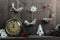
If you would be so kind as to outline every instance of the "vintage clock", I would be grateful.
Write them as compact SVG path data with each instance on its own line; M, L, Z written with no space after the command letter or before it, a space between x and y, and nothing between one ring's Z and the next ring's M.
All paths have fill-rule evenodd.
M19 20L15 19L11 19L7 21L5 27L6 31L8 34L13 36L14 35L18 35L21 31L21 22Z

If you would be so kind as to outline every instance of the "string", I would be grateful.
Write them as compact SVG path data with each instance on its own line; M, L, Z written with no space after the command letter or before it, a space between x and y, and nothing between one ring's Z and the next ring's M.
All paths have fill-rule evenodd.
M33 0L31 0L31 6L33 6L34 5ZM32 19L33 21L33 16L34 14L32 12Z

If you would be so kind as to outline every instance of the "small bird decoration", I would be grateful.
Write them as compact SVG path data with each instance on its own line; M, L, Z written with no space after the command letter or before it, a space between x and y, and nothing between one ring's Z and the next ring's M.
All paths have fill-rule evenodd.
M17 12L21 12L23 9L23 7L17 8L14 7L14 3L12 3L12 10L11 11Z
M29 21L25 20L24 23L29 26L30 25L34 25L36 23L36 19L35 19L31 22L27 22Z
M43 29L41 25L42 24L39 24L37 32L37 35L41 36L44 35Z
M0 29L0 32L1 38L6 38L7 36L7 34L4 29Z

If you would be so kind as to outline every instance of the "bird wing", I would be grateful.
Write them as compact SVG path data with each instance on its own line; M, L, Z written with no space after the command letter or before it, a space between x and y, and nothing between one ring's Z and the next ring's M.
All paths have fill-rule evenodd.
M22 11L23 7L19 7L21 8L17 8L16 11L20 11L18 12Z
M36 19L35 19L29 24L35 24L36 23Z

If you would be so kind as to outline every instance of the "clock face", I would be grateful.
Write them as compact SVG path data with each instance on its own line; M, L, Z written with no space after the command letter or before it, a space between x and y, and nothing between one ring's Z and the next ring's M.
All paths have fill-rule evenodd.
M21 25L18 21L14 19L15 20L11 20L6 23L6 32L10 35L16 35L20 33L21 29Z

